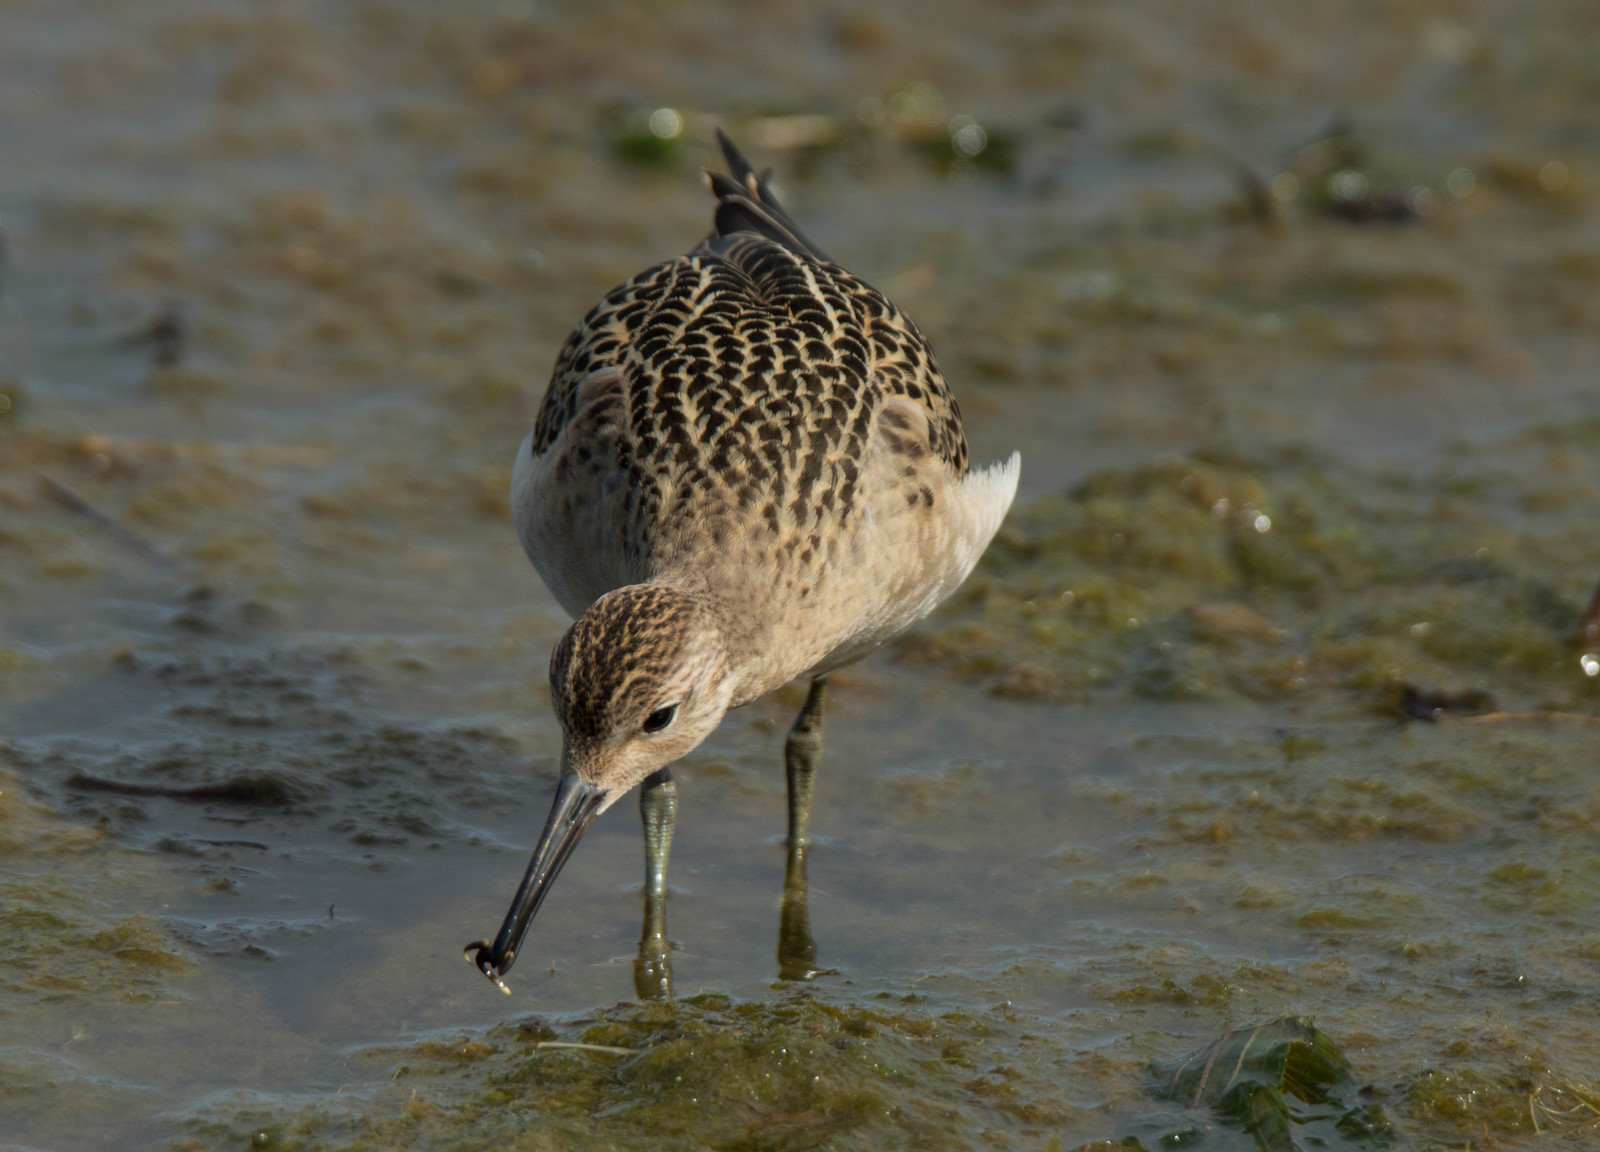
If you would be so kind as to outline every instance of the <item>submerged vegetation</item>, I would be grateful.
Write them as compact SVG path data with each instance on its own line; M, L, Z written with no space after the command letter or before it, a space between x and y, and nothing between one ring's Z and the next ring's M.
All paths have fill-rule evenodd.
M1240 1026L1186 1057L1151 1069L1152 1094L1192 1107L1207 1106L1218 1120L1242 1132L1259 1152L1295 1152L1304 1146L1361 1152L1391 1147L1393 1132L1380 1106L1372 1101L1373 1089L1358 1085L1339 1047L1310 1021L1291 1017ZM1157 1140L1158 1147L1183 1142L1175 1133Z

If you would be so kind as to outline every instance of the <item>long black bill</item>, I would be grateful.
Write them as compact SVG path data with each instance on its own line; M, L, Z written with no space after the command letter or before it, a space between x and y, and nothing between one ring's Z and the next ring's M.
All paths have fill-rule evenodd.
M561 777L551 811L527 870L503 924L492 945L487 940L470 943L465 950L466 958L504 992L510 993L502 978L511 968L523 939L551 884L583 835L597 816L605 797L604 791L585 782L573 772L565 772Z

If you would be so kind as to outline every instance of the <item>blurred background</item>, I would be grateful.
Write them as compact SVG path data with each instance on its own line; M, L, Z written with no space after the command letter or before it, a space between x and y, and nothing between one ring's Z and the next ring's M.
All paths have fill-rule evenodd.
M1598 1119L1600 722L1600 10L1582 0L1140 3L594 3L0 2L0 1147L1064 1148L1192 1130L1198 1147L1276 1147L1153 1096L1147 1069L1251 1020L1314 1015L1366 1086L1347 1148L1585 1146ZM898 302L924 329L963 407L976 460L1023 452L1022 494L968 587L908 639L837 679L817 800L810 908L823 976L775 984L783 821L782 734L800 700L792 689L742 711L685 764L670 913L679 1005L632 1004L641 851L631 802L605 816L554 889L505 1000L455 956L498 923L544 815L560 749L545 690L547 654L566 622L516 545L506 509L510 466L566 332L608 288L706 234L716 126L740 143L817 245ZM536 1046L550 1040L660 1049L655 1059Z

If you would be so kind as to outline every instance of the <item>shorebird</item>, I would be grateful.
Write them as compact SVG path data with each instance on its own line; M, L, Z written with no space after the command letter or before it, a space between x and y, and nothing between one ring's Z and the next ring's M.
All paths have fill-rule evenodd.
M548 820L498 936L466 946L468 959L500 987L552 882L595 817L639 784L646 845L646 919L638 982L670 981L662 906L678 797L669 767L709 737L728 712L802 676L810 691L786 742L790 868L780 958L787 969L808 964L804 906L804 856L814 778L821 753L826 676L871 652L925 616L964 580L997 530L1015 495L1021 459L972 470L960 411L920 331L887 298L825 257L799 230L732 142L717 132L730 174L706 173L715 201L713 230L693 251L650 268L609 293L576 327L561 350L538 415L514 462L511 501L518 538L546 584L575 621L555 647L550 664L550 692L564 738L560 778Z

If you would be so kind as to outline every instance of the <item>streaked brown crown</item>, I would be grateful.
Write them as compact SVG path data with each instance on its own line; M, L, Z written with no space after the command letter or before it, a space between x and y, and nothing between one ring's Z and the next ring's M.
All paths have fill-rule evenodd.
M634 732L657 707L675 703L694 686L683 681L687 661L697 646L712 640L719 648L722 640L713 618L699 598L679 590L651 585L630 585L601 596L568 630L551 655L550 680L554 708L570 742L576 746L604 744L612 734Z

